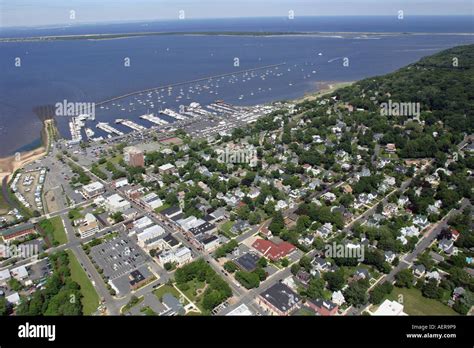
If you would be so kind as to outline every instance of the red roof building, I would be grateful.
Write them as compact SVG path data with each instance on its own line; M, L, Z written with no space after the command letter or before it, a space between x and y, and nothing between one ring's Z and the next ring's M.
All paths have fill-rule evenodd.
M277 244L271 241L263 239L258 239L251 245L264 256L268 258L273 261L277 261L290 253L295 250L295 246L290 243L284 241Z

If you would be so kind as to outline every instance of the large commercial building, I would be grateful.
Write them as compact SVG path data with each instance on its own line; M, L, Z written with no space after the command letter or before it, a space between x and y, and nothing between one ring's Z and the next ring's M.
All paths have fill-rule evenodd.
M83 196L87 199L93 198L105 192L105 188L103 184L99 182L94 182L87 185L83 186L82 191Z
M143 167L145 166L144 155L143 151L136 147L130 146L131 147L126 147L124 150L124 159L125 163L132 167Z

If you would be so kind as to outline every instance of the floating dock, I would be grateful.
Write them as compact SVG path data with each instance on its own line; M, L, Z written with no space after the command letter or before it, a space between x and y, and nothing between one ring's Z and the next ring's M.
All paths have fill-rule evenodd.
M178 113L170 109L166 109L162 111L159 112L161 113L168 116L172 117L179 120L185 120L189 118L185 117Z
M104 122L100 122L95 126L98 128L110 134L115 134L120 136L125 134L124 133L109 125L108 123Z
M140 116L140 118L148 121L157 125L163 126L161 125L167 125L169 122L158 117L153 114L147 114Z
M130 120L124 119L117 119L115 122L118 124L122 124L136 131L145 131L147 128L134 122Z

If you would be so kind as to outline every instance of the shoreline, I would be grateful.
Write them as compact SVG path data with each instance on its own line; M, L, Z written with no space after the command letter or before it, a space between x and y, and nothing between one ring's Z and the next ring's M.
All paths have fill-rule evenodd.
M338 89L350 86L358 81L324 81L320 82L316 82L317 90L314 92L310 92L299 98L290 100L297 104L305 101L309 101L314 100L325 95L332 93Z
M18 161L15 154L10 156L0 158L0 183L3 183L4 179L8 177L7 183L11 179L11 175L18 170L31 163L43 157L48 153L51 140L50 138L49 127L54 126L54 119L47 119L43 121L43 126L41 132L42 144L38 147L32 150L22 152L18 152L20 155Z

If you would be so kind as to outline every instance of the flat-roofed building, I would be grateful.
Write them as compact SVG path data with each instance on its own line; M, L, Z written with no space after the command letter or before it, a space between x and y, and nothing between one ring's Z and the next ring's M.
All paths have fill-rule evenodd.
M165 230L161 226L157 225L152 226L145 229L141 232L137 233L138 245L143 248L148 244L146 242L153 239L162 236L163 238L165 234Z
M105 188L103 184L99 182L94 182L89 184L82 187L82 192L83 196L87 199L90 199L95 197L105 192Z
M113 194L113 195L107 198L106 197L105 205L107 210L111 213L123 212L131 208L131 203L118 194Z
M300 296L298 295L291 289L286 285L280 282L278 282L272 286L258 295L258 302L261 306L269 311L273 315L288 315L300 306L301 300Z

